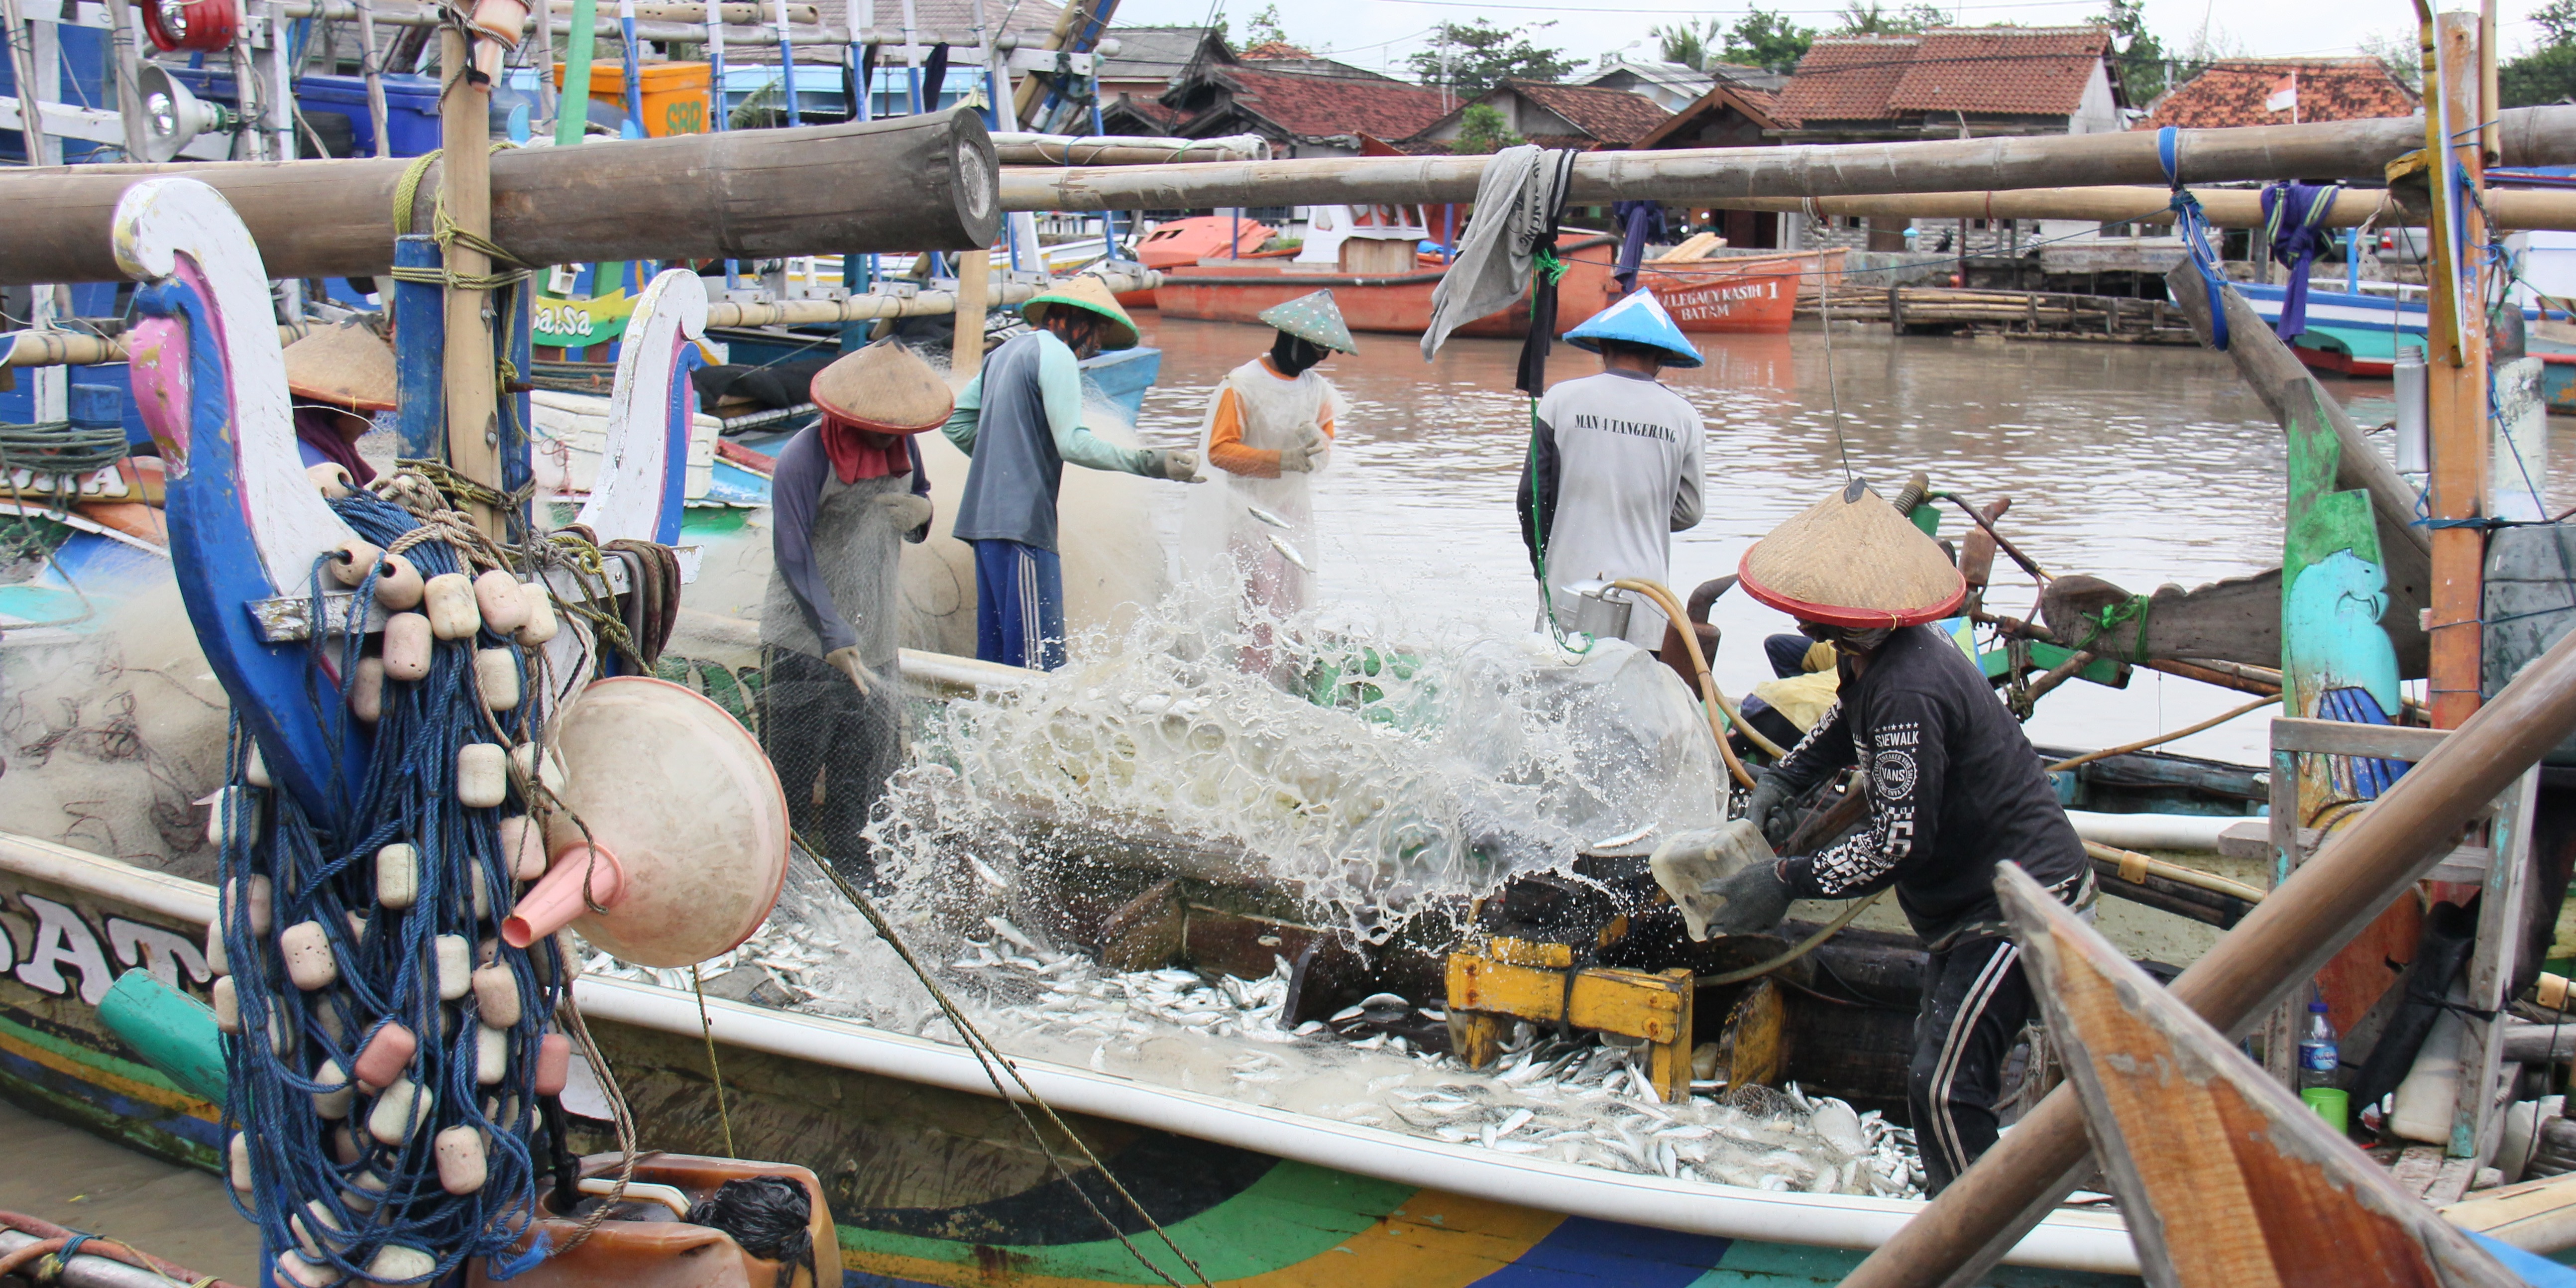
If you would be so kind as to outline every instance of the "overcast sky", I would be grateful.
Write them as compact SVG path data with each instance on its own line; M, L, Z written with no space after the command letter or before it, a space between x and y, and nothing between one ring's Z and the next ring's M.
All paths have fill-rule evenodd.
M1277 5L1291 41L1363 66L1405 75L1404 54L1426 47L1429 32L1439 21L1468 22L1482 15L1507 26L1555 21L1535 36L1544 44L1566 50L1588 66L1601 55L1628 47L1630 58L1655 58L1652 26L1710 14L1729 24L1747 11L1743 2L1696 6L1685 0L1650 0L1639 6L1547 2L1543 0L1287 0ZM2411 5L2389 0L2263 0L2217 5L2214 0L2145 0L2149 25L2171 51L2191 47L2204 30L2220 52L2275 56L2346 56L2372 34L2403 35L2415 25ZM1236 33L1271 0L1122 0L1114 16L1116 25L1197 25L1222 11ZM2072 24L2102 12L2101 0L2033 0L2025 3L1967 0L1952 11L1964 26L2006 22L2023 25ZM2509 55L2535 38L2527 17L2541 0L2502 0L2503 42ZM1804 26L1829 27L1837 10L1825 0L1784 0L1781 8Z

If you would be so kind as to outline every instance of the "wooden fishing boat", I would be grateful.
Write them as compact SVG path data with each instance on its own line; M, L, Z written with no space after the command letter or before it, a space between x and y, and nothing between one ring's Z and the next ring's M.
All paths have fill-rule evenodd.
M1042 1061L1014 1062L1215 1281L1269 1284L1464 1285L1498 1275L1527 1284L1689 1284L1726 1270L1785 1285L1832 1283L1923 1205L1910 1201L1735 1189L1544 1162L1274 1110ZM845 1022L707 998L727 1102L719 1111L692 995L595 975L581 979L575 995L636 1114L643 1139L658 1148L722 1153L729 1118L733 1154L805 1166L824 1178L851 1282L882 1284L1134 1284L1141 1271L1030 1148L1024 1128L965 1049ZM11 951L0 977L0 1095L161 1158L212 1171L219 1166L219 1110L140 1062L102 1026L94 1008L118 973L138 968L203 1000L210 981L201 948L216 901L211 887L32 839L0 834L0 923ZM2115 1216L2071 1209L2050 1218L2022 1243L2016 1262L2052 1268L2048 1283L2081 1286L2135 1283L2127 1233ZM589 1148L605 1147L604 1123L591 1122Z
M1277 259L1256 261L1207 261L1166 272L1157 294L1161 311L1170 317L1255 324L1261 311L1316 290L1329 288L1352 331L1420 335L1430 324L1433 292L1446 270L1437 268L1390 274L1350 274L1328 266L1301 266ZM1561 331L1591 317L1615 298L1617 286L1610 273L1619 243L1606 235L1569 240L1558 249L1569 267L1558 285L1557 328ZM1458 336L1517 339L1529 330L1528 303L1524 301L1458 329Z
M1640 268L1639 286L1653 291L1682 331L1697 333L1742 334L1784 334L1790 329L1805 271L1793 264L1764 261L1741 267L1727 260L1703 264L1666 266L1649 264Z
M1277 231L1267 224L1228 216L1196 216L1162 223L1136 243L1135 254L1139 262L1150 268L1168 272L1209 258L1255 254ZM1159 307L1157 288L1120 292L1115 296L1121 305L1130 309Z

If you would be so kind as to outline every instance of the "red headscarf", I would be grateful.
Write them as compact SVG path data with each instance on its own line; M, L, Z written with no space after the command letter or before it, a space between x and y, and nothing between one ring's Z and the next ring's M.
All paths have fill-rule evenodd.
M840 481L849 484L864 479L909 473L912 468L909 449L905 437L880 433L853 424L825 412L819 425L822 443Z

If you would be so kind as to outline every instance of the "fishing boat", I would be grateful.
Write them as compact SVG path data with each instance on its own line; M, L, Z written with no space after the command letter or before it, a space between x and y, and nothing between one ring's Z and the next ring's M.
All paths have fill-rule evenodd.
M1416 267L1409 271L1351 273L1332 263L1300 264L1285 258L1253 260L1202 260L1194 266L1167 271L1156 293L1160 310L1168 317L1256 324L1261 311L1319 289L1330 288L1349 327L1355 331L1420 335L1430 324L1433 292L1446 273L1445 267ZM1598 235L1567 239L1558 249L1568 268L1558 284L1557 323L1561 331L1588 318L1614 300L1618 287L1611 273L1619 242L1615 238ZM1519 338L1529 329L1527 300L1459 328L1458 335L1491 338Z

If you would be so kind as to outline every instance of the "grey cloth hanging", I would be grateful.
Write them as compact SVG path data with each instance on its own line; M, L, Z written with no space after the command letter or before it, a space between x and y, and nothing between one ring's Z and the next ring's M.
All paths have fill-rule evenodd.
M1434 290L1432 316L1420 342L1425 360L1431 359L1454 330L1512 305L1527 289L1537 248L1546 240L1562 207L1574 153L1521 144L1495 153L1483 171L1471 219L1456 258Z

